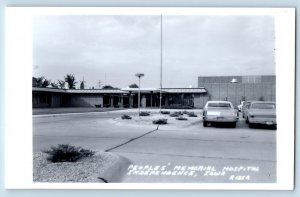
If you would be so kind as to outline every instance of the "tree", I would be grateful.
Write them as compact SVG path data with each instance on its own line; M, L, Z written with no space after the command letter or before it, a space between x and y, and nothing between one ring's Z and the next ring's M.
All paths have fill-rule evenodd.
M80 85L80 89L85 89L84 81L81 81Z
M51 82L51 86L54 88L59 88L59 85L57 83L53 82Z
M46 79L45 78L42 84L42 87L45 88L49 86L51 82L50 80Z
M129 85L129 88L138 88L138 85L136 84L133 84Z
M35 78L37 77L32 77L32 87L38 87L45 88L49 86L51 82L49 81L51 80L49 80L42 76L43 77L39 77Z
M43 79L43 77L37 77L39 78L33 77L32 78L32 87L41 87Z
M75 89L76 88L76 84L77 82L75 80L75 76L72 74L67 74L65 77L65 81L68 85L69 89Z
M115 88L109 85L106 85L101 88L103 89L115 89Z
M59 88L64 89L65 88L65 84L66 82L62 80L58 80L58 84Z
M102 87L102 89L106 89L107 90L111 89L112 90L117 90L121 88L114 87L110 85L106 85Z

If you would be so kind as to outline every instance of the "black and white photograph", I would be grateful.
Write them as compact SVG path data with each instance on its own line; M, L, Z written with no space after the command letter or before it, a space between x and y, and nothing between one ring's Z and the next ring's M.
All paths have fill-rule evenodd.
M103 188L112 183L132 184L139 183L153 183L226 184L239 185L256 184L277 185L282 179L282 160L278 158L282 151L282 144L279 140L279 133L294 133L285 124L278 107L294 100L288 92L283 100L282 87L286 84L291 85L288 80L281 80L293 74L288 71L293 54L288 58L286 70L288 74L281 78L282 60L277 57L284 49L278 42L282 36L277 33L278 29L276 12L252 9L230 9L234 12L221 9L195 10L187 8L182 11L164 12L156 9L153 13L137 9L127 13L108 12L49 14L34 14L31 19L31 49L30 56L31 70L26 82L30 82L29 96L30 108L31 140L26 144L31 144L31 184L85 183L98 184ZM287 118L293 117L294 109L285 109L291 112ZM22 105L22 96L20 97L17 105ZM283 142L292 146L293 140Z

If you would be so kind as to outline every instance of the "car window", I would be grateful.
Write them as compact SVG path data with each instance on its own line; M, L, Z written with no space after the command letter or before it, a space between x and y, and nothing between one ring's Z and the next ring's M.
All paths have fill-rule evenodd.
M251 107L253 109L275 109L276 107L277 106L273 103L253 103Z
M230 103L208 103L208 107L221 108L231 108L231 107Z

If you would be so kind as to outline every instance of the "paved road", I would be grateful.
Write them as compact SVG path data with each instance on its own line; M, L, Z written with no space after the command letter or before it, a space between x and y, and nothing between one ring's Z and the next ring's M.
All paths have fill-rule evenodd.
M214 126L205 128L202 126L201 117L194 118L186 122L180 122L174 119L170 120L170 124L158 127L149 123L149 121L145 118L134 120L121 120L119 117L125 112L119 111L114 112L50 115L33 116L33 147L34 151L39 151L59 143L67 143L80 146L98 151L103 151L108 150L127 158L133 163L129 167L128 172L124 177L123 182L272 182L276 181L276 130L261 128L249 129L243 120L239 121L237 128L215 127ZM133 121L138 121L138 125Z

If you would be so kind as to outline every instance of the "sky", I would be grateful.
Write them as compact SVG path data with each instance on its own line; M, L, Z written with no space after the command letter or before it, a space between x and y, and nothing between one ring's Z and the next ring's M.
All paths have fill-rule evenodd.
M150 88L160 88L161 28L161 17L148 15L144 16L126 15L115 16L92 15L79 16L63 15L58 16L43 15L34 18L33 35L33 76L38 77L43 76L55 82L64 79L65 74L73 74L78 82L77 86L84 79L87 88L99 88L99 80L100 86L107 85L122 88L134 83L139 83L135 73L144 73L145 76L141 78L141 87ZM274 18L270 16L169 16L162 16L162 49L163 87L174 88L197 87L197 76L250 75L275 75L274 44L275 35L274 28Z

